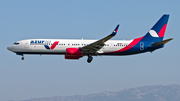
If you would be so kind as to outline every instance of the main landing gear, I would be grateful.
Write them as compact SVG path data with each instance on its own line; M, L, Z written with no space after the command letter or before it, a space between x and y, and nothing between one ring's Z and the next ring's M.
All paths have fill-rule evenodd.
M92 56L88 56L87 62L90 63L92 63L90 62L94 59L93 58Z
M24 56L23 55L21 59L24 60Z

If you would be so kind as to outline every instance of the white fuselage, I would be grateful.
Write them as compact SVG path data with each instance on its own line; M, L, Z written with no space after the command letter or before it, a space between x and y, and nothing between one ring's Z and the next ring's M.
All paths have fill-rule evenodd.
M66 49L69 48L78 48L83 47L96 41L98 40L87 40L69 39L27 39L29 40L24 40L15 42L20 44L13 44L13 45L8 47L8 50L12 51L16 53L33 54L66 54ZM124 40L110 40L106 42L105 43L104 47L101 48L98 52L98 53L102 53L113 52L121 49L125 47L130 44L133 40L126 41ZM56 43L58 40L58 44L55 44L55 45L54 49L46 49L45 45L48 45L46 46L51 47L55 41Z

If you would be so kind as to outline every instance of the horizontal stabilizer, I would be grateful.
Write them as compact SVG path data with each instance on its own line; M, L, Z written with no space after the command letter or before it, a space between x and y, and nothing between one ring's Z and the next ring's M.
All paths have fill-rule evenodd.
M172 40L174 38L172 38L158 42L151 44L154 45L163 45Z

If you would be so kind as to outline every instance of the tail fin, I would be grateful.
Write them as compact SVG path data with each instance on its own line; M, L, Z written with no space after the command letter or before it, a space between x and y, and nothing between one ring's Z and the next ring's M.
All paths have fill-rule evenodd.
M168 22L169 16L168 14L164 14L158 21L150 30L143 38L144 40L148 41L157 42L162 41L165 33L166 27Z

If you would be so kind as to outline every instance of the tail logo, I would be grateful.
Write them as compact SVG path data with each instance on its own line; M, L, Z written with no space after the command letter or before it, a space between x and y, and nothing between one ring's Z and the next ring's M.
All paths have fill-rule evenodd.
M113 31L116 32L119 30L117 29L115 30Z
M151 30L149 32L152 37L159 37L159 35L155 32L157 31Z
M49 50L52 50L58 45L59 41L55 41L51 46L50 48L48 45L44 45L45 48Z
M154 30L152 28L149 32L149 34L153 37L164 37L165 32L167 24L165 24L158 33Z

